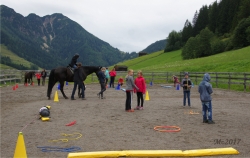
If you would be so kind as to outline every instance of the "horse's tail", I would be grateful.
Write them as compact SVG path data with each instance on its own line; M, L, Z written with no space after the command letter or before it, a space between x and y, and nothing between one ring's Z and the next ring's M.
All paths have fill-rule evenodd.
M55 69L52 69L49 76L48 87L47 92L47 96L50 100L50 94L51 96L52 89L55 83L55 74L54 76Z

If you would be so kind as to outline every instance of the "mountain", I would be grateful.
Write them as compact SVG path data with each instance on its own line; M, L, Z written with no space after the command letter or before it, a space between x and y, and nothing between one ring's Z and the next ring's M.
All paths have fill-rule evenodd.
M156 42L149 45L148 47L141 51L140 52L148 53L152 53L157 51L164 50L166 46L167 43L166 39L161 40L157 41Z
M1 43L14 53L30 62L31 62L40 67L47 69L51 69L60 66L67 66L74 55L76 53L80 54L78 61L85 65L97 65L108 66L125 60L134 58L139 55L135 53L125 53L116 48L113 47L108 43L96 37L84 29L84 28L74 21L62 14L57 13L40 17L33 13L25 17L4 5L0 6L1 14L0 12L1 22Z

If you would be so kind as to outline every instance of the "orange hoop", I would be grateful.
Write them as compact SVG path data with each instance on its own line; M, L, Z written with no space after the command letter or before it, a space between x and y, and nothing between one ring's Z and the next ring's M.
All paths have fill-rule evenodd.
M161 132L179 132L180 131L180 127L176 126L156 126L155 125L154 130ZM175 128L175 130L169 130L166 128ZM158 129L160 128L164 128L164 130L162 129Z

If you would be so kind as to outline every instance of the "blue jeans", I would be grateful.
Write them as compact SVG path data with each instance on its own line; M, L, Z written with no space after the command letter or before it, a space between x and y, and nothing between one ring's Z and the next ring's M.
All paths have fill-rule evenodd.
M188 100L188 106L191 106L190 99L190 91L183 91L184 96L183 101L183 106L187 105L186 104L186 97Z
M208 120L212 121L212 105L211 101L207 102L202 102L202 108L203 120L206 121L204 120ZM208 111L208 115L207 117L207 113Z

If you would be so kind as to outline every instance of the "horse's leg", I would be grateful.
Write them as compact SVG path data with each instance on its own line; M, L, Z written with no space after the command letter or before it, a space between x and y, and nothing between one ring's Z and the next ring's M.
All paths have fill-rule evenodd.
M63 90L64 85L64 81L60 81L60 90L63 95L64 98L67 99L69 98L65 95L65 94Z

